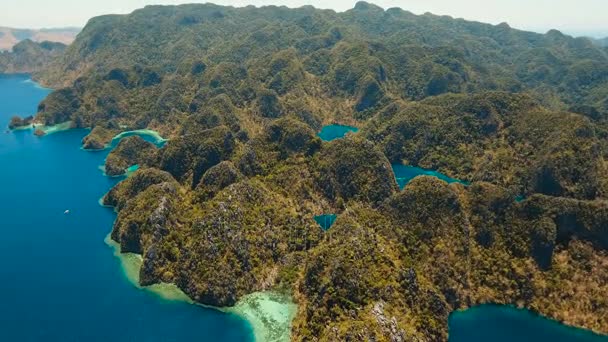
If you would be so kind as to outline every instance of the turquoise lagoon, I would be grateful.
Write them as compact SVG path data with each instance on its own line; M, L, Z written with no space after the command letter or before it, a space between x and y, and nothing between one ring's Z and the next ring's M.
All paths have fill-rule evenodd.
M330 141L341 138L345 137L347 133L351 132L356 133L358 130L358 128L350 126L333 124L322 127L321 131L317 135L324 141Z
M432 170L428 170L413 166L396 164L393 164L392 166L395 177L400 189L402 189L412 180L416 177L422 175L435 177L444 181L448 183L460 183L468 186L468 183L448 176L437 171Z

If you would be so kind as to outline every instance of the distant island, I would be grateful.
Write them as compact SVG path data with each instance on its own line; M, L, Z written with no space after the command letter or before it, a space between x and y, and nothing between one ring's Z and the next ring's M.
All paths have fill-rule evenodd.
M599 46L604 47L608 47L608 37L601 39L593 39L594 42Z
M26 73L31 74L40 71L64 52L66 45L61 43L45 41L39 43L26 39L16 44L11 51L6 51L0 52L0 73L14 74L21 73Z
M9 51L20 42L28 39L34 42L40 43L45 41L61 43L65 45L71 44L81 29L79 28L62 28L40 29L20 29L4 27L0 27L0 51L4 50Z
M68 28L46 29L35 30L31 29L19 29L0 27L0 73L34 73L41 70L62 53L67 45L71 44L80 30L79 28Z
M138 169L104 196L103 203L119 212L110 236L122 252L142 255L138 281L143 286L172 283L199 304L221 307L233 306L254 292L271 291L292 299L298 305L290 334L292 341L331 340L447 341L449 313L487 302L522 307L567 324L608 335L608 65L608 51L587 38L574 38L555 30L540 34L432 14L416 15L398 8L385 9L360 1L350 11L338 12L306 6L295 9L274 6L237 8L212 5L148 6L127 15L106 15L91 19L74 42L35 69L34 79L56 89L39 106L35 119L13 120L14 126L35 122L48 127L60 124L92 129L82 142L85 149L105 149L120 133L146 129L164 138L162 147L133 136L121 141L106 159L106 170L111 176ZM393 170L407 165L427 173L398 183ZM348 132L323 141L317 134L328 125L348 125ZM331 217L330 223L319 222L317 217Z

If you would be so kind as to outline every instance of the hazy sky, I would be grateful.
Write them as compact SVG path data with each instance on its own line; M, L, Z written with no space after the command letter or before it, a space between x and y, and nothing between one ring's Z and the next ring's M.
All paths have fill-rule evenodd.
M513 27L543 32L550 28L556 28L570 34L588 34L608 36L608 0L376 0L372 2L385 8L399 7L418 14L429 12L496 24L505 21ZM0 0L0 26L31 28L74 26L83 26L90 17L102 14L115 13L126 13L149 4L173 4L203 2L195 0L41 0ZM340 11L352 8L356 1L337 0L217 0L212 2L225 5L242 6L250 4L258 6L271 4L298 7L304 5L311 5L322 8L330 8Z

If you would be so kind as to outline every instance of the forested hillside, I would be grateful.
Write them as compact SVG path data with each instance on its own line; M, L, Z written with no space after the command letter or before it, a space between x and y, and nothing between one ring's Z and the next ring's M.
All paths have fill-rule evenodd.
M58 57L65 49L67 46L61 43L45 41L37 43L27 39L16 44L11 51L4 51L0 52L0 73L29 73L38 72L48 65L51 60Z
M229 307L246 294L269 289L287 292L299 304L291 336L293 340L446 340L448 313L480 303L514 304L573 325L608 333L608 144L608 51L585 38L573 38L556 31L540 34L427 14L420 16L395 8L386 10L361 1L351 10L340 13L312 8L258 7L235 8L212 5L150 6L128 15L93 17L70 47L35 77L57 89L40 104L36 120L47 125L71 122L73 126L93 128L83 142L85 148L103 148L119 132L149 127L170 140L160 149L136 137L124 138L108 157L106 169L117 175L135 163L140 169L105 195L104 204L115 206L119 213L111 235L124 252L140 253L145 258L140 277L142 285L173 282L198 303ZM464 182L450 184L431 177L418 177L400 191L390 164L409 164L439 170ZM360 132L337 141L323 142L315 134L329 122L360 127ZM329 231L321 230L312 217L331 212L339 216Z

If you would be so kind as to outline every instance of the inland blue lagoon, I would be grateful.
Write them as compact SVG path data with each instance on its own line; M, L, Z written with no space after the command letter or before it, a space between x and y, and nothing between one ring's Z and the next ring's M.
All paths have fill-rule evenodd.
M521 342L539 342L543 341L560 342L608 342L608 337L596 334L587 330L570 327L553 320L545 318L528 311L509 306L489 305L482 305L463 311L458 311L451 314L449 322L449 342L510 342L514 341Z
M350 126L333 124L322 127L321 131L317 134L321 140L326 141L330 141L341 138L345 137L347 133L351 132L356 133L358 130L358 128Z
M395 177L400 189L402 189L413 179L418 176L424 175L438 178L448 183L460 183L468 186L467 182L452 178L446 175L434 170L428 170L413 166L396 164L393 164L392 166Z
M324 214L313 217L315 218L313 219L320 225L323 230L327 231L334 223L337 218L337 214Z
M253 341L253 333L249 324L238 316L181 302L165 300L153 293L136 288L127 279L111 248L103 242L110 231L115 215L111 209L101 207L97 201L121 178L106 178L99 169L108 151L88 152L80 148L81 139L87 134L87 130L69 130L38 138L29 130L6 132L11 115L18 114L23 116L34 114L39 101L50 91L39 87L25 75L11 76L0 76L0 186L0 341L43 341L47 342L62 341Z

